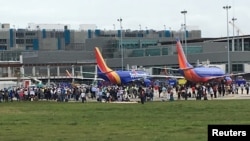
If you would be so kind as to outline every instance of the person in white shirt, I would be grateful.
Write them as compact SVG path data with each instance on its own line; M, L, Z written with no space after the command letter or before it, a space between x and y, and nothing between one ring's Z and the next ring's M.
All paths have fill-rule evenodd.
M86 99L85 94L85 92L81 92L81 96L82 102L83 104Z
M28 99L28 90L26 88L24 91L24 100L27 101Z
M35 96L35 91L32 89L30 89L30 101L34 101L33 100Z
M241 90L241 94L243 94L244 88L244 84L242 83L240 84Z
M214 93L213 88L214 87L210 86L208 91L210 95L212 101Z

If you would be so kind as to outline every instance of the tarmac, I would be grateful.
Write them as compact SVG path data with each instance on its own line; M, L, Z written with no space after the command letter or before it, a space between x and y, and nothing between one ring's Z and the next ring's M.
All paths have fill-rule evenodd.
M221 96L217 94L217 97L215 98L211 98L210 95L207 95L207 99L210 100L224 100L241 99L250 99L250 93L248 94L246 94L246 90L245 92L244 90L242 95L241 92L238 94L226 94L223 96ZM158 93L154 93L153 101L169 101L165 95L164 97L161 93L160 98ZM138 98L129 98L129 101L116 101L111 103L136 103L140 102L140 99ZM94 99L87 98L87 101L85 102L98 102L96 101L98 100ZM175 92L174 95L174 100L178 100L177 94ZM196 100L196 98L192 97L188 97L187 100ZM185 100L185 98L181 97L181 99L179 99L180 100ZM201 100L204 100L204 97L202 97ZM105 102L104 100L103 102Z
M230 93L232 94L225 93L225 95L224 96L220 95L217 92L217 97L215 98L214 96L212 99L210 95L207 95L207 99L210 100L223 100L238 99L250 99L250 92L248 95L245 90L244 90L242 94L241 93L241 91L239 91L240 93L236 94L234 94ZM158 94L157 97L154 93L154 100L152 101L166 101L167 99L166 97L161 95L161 96L160 98ZM187 100L196 100L196 97L188 97ZM178 94L174 93L174 100L178 100L177 95ZM181 97L180 101L181 100L185 100L186 99ZM204 100L204 97L202 97L201 100Z

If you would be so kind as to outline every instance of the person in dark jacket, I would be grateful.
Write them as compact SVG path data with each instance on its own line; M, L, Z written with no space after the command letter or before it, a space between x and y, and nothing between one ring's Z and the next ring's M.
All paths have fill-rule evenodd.
M139 94L140 94L141 104L144 104L145 100L145 95L146 97L145 90L142 88L138 88L140 89Z

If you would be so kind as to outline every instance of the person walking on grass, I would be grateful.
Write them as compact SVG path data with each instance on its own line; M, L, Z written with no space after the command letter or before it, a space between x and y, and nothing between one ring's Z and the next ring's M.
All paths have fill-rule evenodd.
M140 87L139 90L140 88L139 92L141 101L141 104L144 104L145 102L145 90L144 89Z
M83 104L85 100L85 93L83 92L81 92L81 98Z

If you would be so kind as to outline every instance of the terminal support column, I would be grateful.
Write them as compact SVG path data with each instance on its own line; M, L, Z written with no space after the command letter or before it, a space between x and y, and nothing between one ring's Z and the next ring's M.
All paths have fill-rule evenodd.
M12 76L11 71L11 67L9 65L7 69L9 70L7 70L8 76L9 77L11 77Z
M50 85L50 67L51 66L47 65L47 73L48 81L48 85Z
M72 82L76 81L74 79L75 76L74 71L74 65L72 65Z
M60 76L60 66L57 66L57 76Z
M83 70L83 66L80 66L80 72L79 73L82 78L83 76L83 72L82 74Z
M24 77L25 72L24 71L24 67L23 64L20 68L20 77Z
M36 74L36 69L34 65L32 68L32 76L35 76Z

